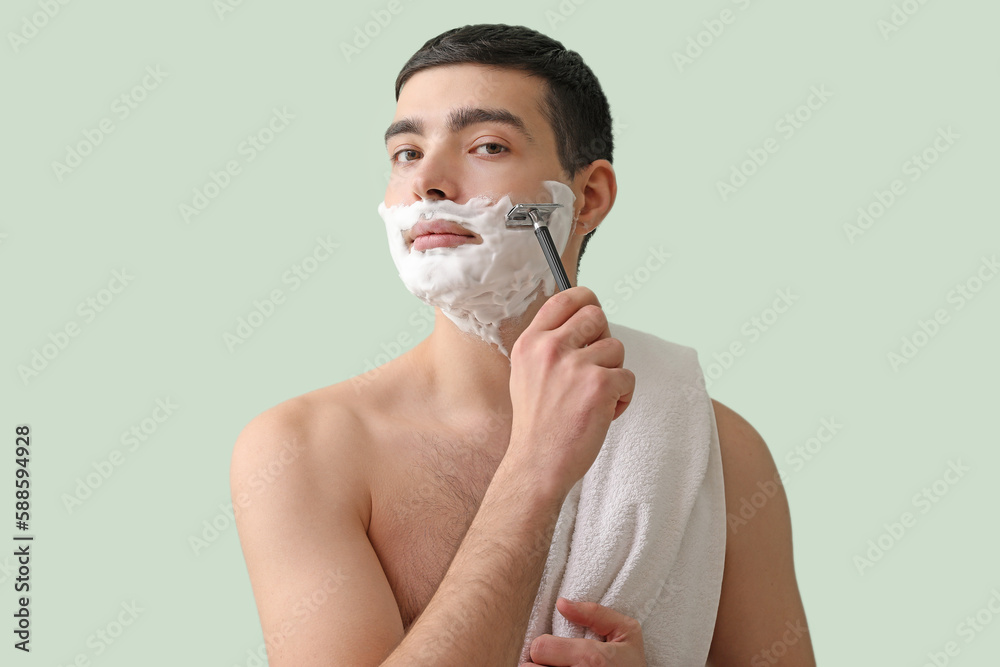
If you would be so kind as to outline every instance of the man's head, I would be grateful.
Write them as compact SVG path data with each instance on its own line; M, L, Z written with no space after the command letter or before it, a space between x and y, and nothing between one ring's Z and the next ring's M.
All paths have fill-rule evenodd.
M615 201L616 185L612 163L613 143L609 105L595 75L576 52L567 50L558 42L527 27L500 25L471 25L449 30L425 43L403 67L394 84L398 110L386 136L392 174L385 198L386 204L412 203L422 198L446 198L461 203L485 194L497 200L510 192L512 202L548 201L541 181L558 180L570 186L578 198L574 205L578 219L562 259L574 284L586 244Z

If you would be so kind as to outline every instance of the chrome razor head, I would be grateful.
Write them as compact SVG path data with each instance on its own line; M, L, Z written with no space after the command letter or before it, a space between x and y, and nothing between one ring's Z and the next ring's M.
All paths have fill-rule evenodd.
M553 203L522 203L514 206L505 216L506 227L512 229L524 228L526 229L541 225L547 226L552 212L564 205Z

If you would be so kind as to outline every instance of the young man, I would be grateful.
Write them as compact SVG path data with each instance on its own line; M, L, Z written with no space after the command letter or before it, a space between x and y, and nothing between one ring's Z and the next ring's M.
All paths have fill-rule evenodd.
M438 307L433 332L415 348L368 374L288 400L254 418L239 436L233 452L231 486L239 532L272 667L320 665L516 665L558 513L571 488L593 464L612 422L628 409L636 376L623 366L627 349L611 333L594 292L575 285L583 249L616 200L610 113L600 85L576 53L528 28L499 25L453 29L428 42L404 67L396 83L397 108L385 142L393 173L383 201L386 208L434 201L463 205L486 193L494 202L507 193L513 202L550 201L538 184L555 180L573 190L572 227L561 254L572 288L551 296L537 288L522 312L499 323L493 337L470 335ZM706 663L718 667L752 664L815 665L794 572L789 509L780 482L776 492L752 519L727 532L721 590ZM644 665L642 629L637 620L595 603L575 609L560 601L560 613L606 637L606 642L540 637L531 646L531 665L591 664L596 654L617 665ZM777 479L774 461L759 434L735 412L712 400L724 475L726 513L739 516L740 503ZM437 241L451 247L485 240L460 224L447 230L468 237ZM417 257L432 244L404 232L403 255ZM260 489L260 472L279 471Z

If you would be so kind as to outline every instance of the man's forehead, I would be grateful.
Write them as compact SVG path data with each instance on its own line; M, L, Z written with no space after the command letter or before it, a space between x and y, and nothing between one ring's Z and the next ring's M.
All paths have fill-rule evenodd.
M531 145L537 142L529 127L530 121L510 109L498 106L482 106L464 105L449 109L445 114L444 124L450 132L457 133L472 125L480 123L498 123L504 125L517 132ZM390 124L385 133L386 144L395 135L408 133L424 136L429 127L441 122L438 113L429 114L417 113L399 119Z
M501 99L507 101L525 96L532 98L537 95L543 80L529 72L520 68L486 65L479 63L460 63L430 66L411 75L399 91L399 103L406 104L413 98L446 96L468 104L476 101Z
M386 141L395 133L394 127L406 127L406 131L421 134L427 129L441 124L454 133L475 122L496 122L503 123L520 132L529 143L535 143L546 122L541 111L540 99L544 89L542 80L522 70L476 64L464 64L436 66L418 72L410 77L401 89L393 122L385 134Z

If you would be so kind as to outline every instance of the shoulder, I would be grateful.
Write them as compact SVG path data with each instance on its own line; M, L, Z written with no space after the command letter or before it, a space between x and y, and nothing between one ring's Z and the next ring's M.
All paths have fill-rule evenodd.
M714 667L741 664L769 664L766 648L780 639L792 664L816 665L794 569L790 509L781 478L768 447L761 435L746 419L722 403L711 399L718 431L723 470L727 526L723 582L715 630L708 664Z
M262 629L267 638L294 636L294 640L267 646L270 665L316 664L317 656L325 656L329 664L378 664L374 659L402 641L403 629L398 609L376 553L368 537L364 501L370 499L358 460L359 444L351 410L324 395L324 401L293 399L260 413L245 426L236 441L231 468L231 488L236 526ZM328 629L350 627L352 623L366 629L366 642L346 642ZM317 594L335 601L324 605Z
M716 421L723 458L738 465L739 470L732 471L745 473L742 477L758 477L762 474L770 478L777 476L778 472L768 447L759 432L745 419L732 409L713 398L711 400ZM733 475L734 484L740 481Z
M724 479L728 525L727 538L727 553L739 548L743 543L763 541L771 538L776 531L784 539L789 516L787 499L779 472L769 449L761 434L745 419L735 411L715 399L711 399L718 432ZM754 547L776 549L779 545L754 544ZM750 522L759 518L755 527L751 529ZM790 526L787 532L790 541Z
M358 427L358 419L352 410L342 402L327 393L326 400L321 401L317 391L284 401L267 409L252 418L241 430L234 446L234 457L238 455L244 458L257 458L289 449L299 456L314 458L324 454L319 442L323 433L339 432L343 435L348 435Z
M334 393L321 390L285 401L258 414L243 427L233 446L230 468L230 488L236 514L254 505L268 505L289 510L305 507L315 507L327 500L331 489L353 492L351 496L361 515L367 499L361 445L364 441L362 423L356 411Z

